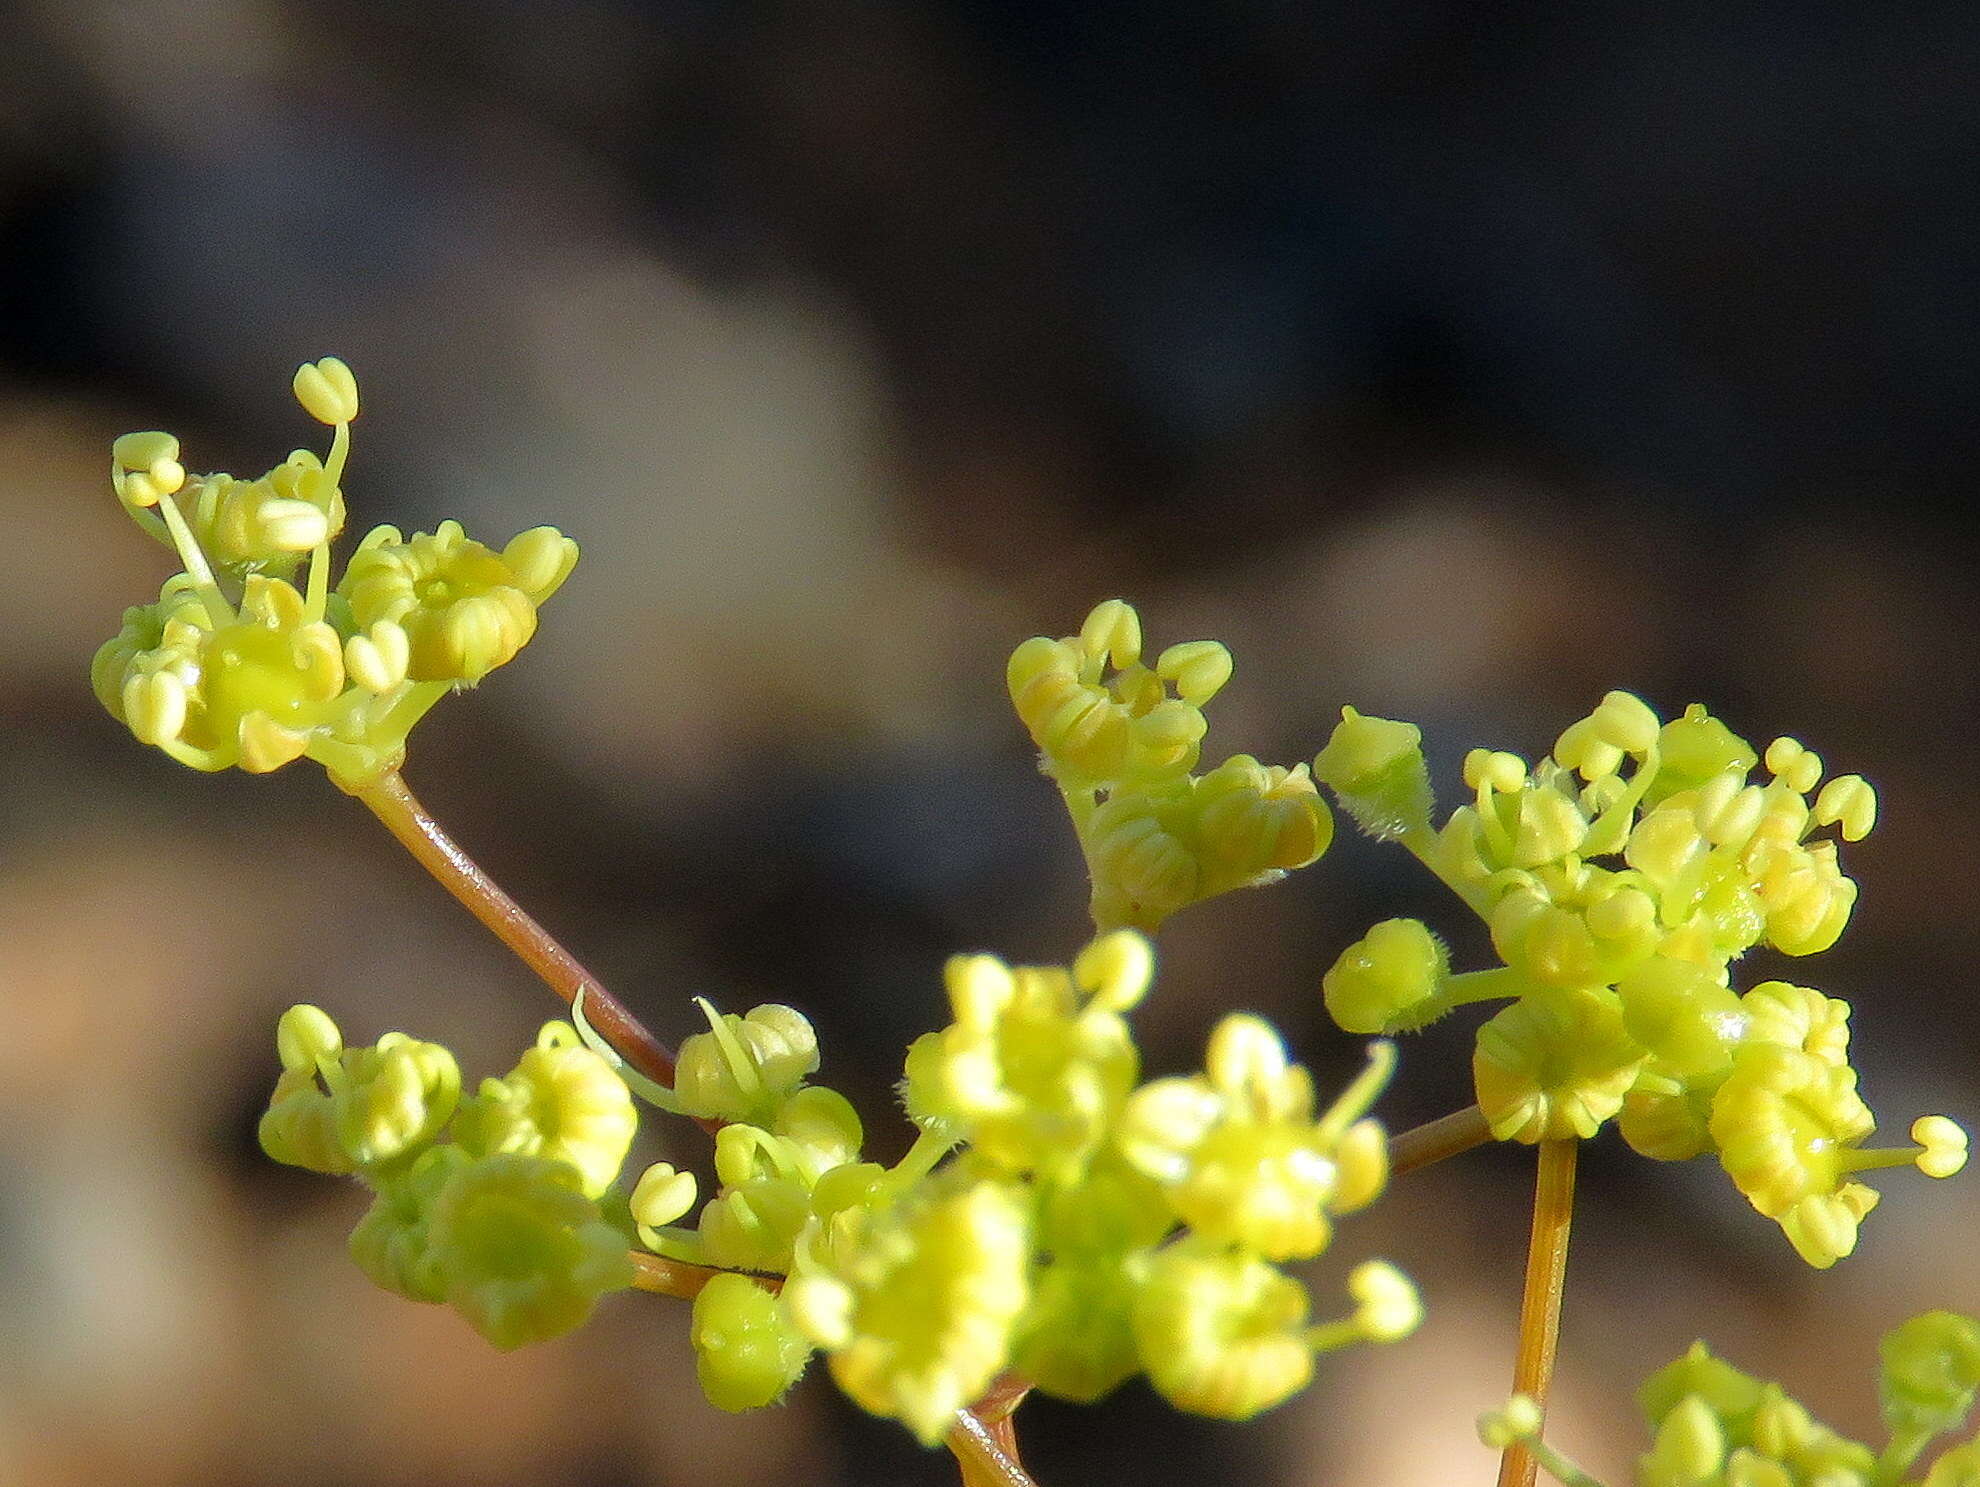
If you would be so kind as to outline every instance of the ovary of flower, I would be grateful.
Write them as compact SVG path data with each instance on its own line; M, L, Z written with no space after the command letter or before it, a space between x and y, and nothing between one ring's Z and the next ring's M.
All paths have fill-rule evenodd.
M783 1294L798 1329L829 1354L830 1370L842 1389L869 1412L901 1419L926 1444L934 1444L948 1430L955 1411L978 1397L1007 1362L1014 1327L1028 1300L1028 1206L1020 1189L993 1181L975 1181L931 1192L883 1210L857 1208L838 1215L829 1243L801 1245L797 1268Z
M812 1349L791 1325L779 1298L749 1279L731 1272L715 1275L695 1298L689 1339L695 1351L697 1376L706 1397L718 1408L733 1412L763 1407L779 1400L805 1368Z
M1351 1033L1378 1034L1418 1030L1450 1009L1444 992L1449 976L1448 951L1419 919L1392 919L1375 924L1362 939L1345 949L1323 978L1323 995L1326 1007L1338 1026Z
M1182 1410L1215 1418L1244 1420L1272 1407L1304 1387L1313 1373L1313 1350L1304 1333L1310 1305L1305 1287L1256 1256L1239 1251L1207 1253L1170 1249L1157 1256L1136 1296L1132 1322L1149 1378L1157 1391Z
M1363 715L1351 707L1342 707L1342 719L1313 763L1313 776L1331 789L1363 830L1377 837L1396 837L1429 830L1433 798L1421 746L1421 731L1413 724Z
M1589 1138L1619 1110L1645 1059L1647 1051L1627 1034L1615 992L1590 988L1549 988L1536 991L1500 1011L1479 1030L1473 1062L1474 1080L1480 1106L1496 1138L1533 1143L1546 1139Z
M545 1025L535 1043L506 1077L484 1079L476 1095L463 1104L456 1137L475 1156L509 1152L566 1162L578 1171L585 1196L597 1199L614 1183L637 1128L636 1114L627 1086L600 1055L581 1045L571 1025L556 1020Z
M1179 1219L1207 1239L1241 1244L1271 1259L1305 1258L1321 1252L1331 1236L1328 1212L1338 1191L1347 1189L1350 1207L1365 1202L1382 1183L1365 1136L1342 1140L1372 1102L1394 1065L1391 1045L1372 1045L1370 1066L1319 1120L1313 1119L1313 1089L1307 1070L1288 1062L1278 1034L1260 1018L1233 1013L1212 1033L1204 1075L1155 1081L1135 1093L1123 1114L1117 1139L1128 1162L1163 1186ZM1357 1166L1351 1177L1341 1172L1344 1158Z

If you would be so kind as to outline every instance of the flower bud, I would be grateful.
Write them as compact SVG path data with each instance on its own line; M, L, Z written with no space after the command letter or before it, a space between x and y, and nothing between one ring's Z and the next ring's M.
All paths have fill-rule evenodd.
M1343 707L1342 720L1313 764L1313 776L1330 787L1364 830L1380 838L1428 827L1433 797L1421 748L1421 732L1415 725L1360 715L1351 707Z
M714 1276L694 1299L690 1339L695 1352L697 1377L707 1399L721 1409L734 1413L777 1403L805 1369L813 1349L789 1322L779 1297L743 1276L727 1272Z
M768 1124L778 1106L819 1066L818 1038L807 1019L790 1007L774 1004L756 1007L743 1016L719 1014L704 999L696 998L712 1030L684 1039L677 1057L675 1092L686 1114L697 1117Z
M1704 1400L1696 1395L1687 1396L1671 1409L1657 1427L1654 1448L1640 1463L1640 1481L1660 1487L1698 1487L1720 1470L1728 1448L1723 1427Z
M1363 938L1347 948L1323 977L1323 993L1328 1012L1343 1030L1359 1034L1383 1034L1420 1029L1449 1010L1441 996L1448 977L1448 953L1440 941L1417 919L1390 919L1374 925Z
M615 1180L636 1132L637 1118L628 1087L602 1056L581 1045L571 1025L555 1020L545 1025L536 1045L526 1052L505 1079L484 1079L476 1095L463 1103L456 1134L462 1145L477 1157L504 1151L568 1162L580 1175L580 1188L590 1199L600 1197Z

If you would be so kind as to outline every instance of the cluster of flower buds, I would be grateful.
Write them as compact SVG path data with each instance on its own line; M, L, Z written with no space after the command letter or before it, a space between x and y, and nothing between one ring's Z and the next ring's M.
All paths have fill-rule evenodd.
M1880 1452L1824 1426L1776 1384L1761 1382L1714 1356L1702 1342L1647 1380L1638 1397L1655 1442L1637 1465L1637 1487L1971 1487L1980 1481L1980 1440L1959 1445L1941 1454L1920 1480L1910 1475L1932 1441L1965 1425L1980 1381L1980 1324L1956 1313L1932 1312L1913 1318L1884 1335L1879 1390L1888 1442ZM1542 1415L1530 1398L1516 1395L1505 1409L1480 1419L1481 1438L1498 1450L1517 1440L1539 1448L1536 1454L1561 1481L1592 1487L1595 1481L1541 1441Z
M1126 602L1111 599L1093 609L1076 637L1028 639L1013 652L1006 670L1010 696L1040 753L1042 769L1060 785L1080 838L1092 881L1092 912L1097 927L1155 929L1173 912L1235 888L1265 883L1316 860L1332 841L1332 820L1305 766L1272 767L1240 753L1201 775L1194 773L1207 727L1203 709L1233 674L1231 654L1217 641L1196 641L1170 646L1149 666L1143 662L1140 618Z
M1453 975L1444 946L1417 920L1385 921L1342 954L1323 982L1328 1010L1344 1029L1370 1034L1415 1030L1465 1002L1510 1000L1479 1032L1473 1066L1479 1104L1499 1139L1588 1138L1612 1118L1639 1153L1672 1161L1712 1152L1759 1212L1777 1220L1803 1259L1821 1268L1850 1253L1877 1194L1853 1174L1906 1163L1939 1178L1964 1164L1966 1134L1943 1116L1916 1121L1908 1148L1863 1149L1874 1124L1848 1062L1847 1004L1806 988L1773 981L1736 993L1729 966L1759 944L1799 957L1828 948L1844 929L1857 893L1823 828L1854 842L1875 824L1875 792L1855 774L1824 780L1821 760L1793 739L1776 739L1762 755L1697 704L1667 723L1631 693L1611 692L1533 767L1511 753L1474 749L1463 771L1473 798L1438 828L1417 728L1347 711L1313 770L1365 829L1403 842L1486 921L1503 966Z
M578 557L576 544L548 526L522 533L499 552L468 539L455 521L408 539L393 527L377 527L361 541L338 584L331 586L329 545L345 523L341 483L358 402L356 382L343 362L330 357L299 369L293 387L302 408L335 431L327 460L301 450L258 480L186 473L176 438L160 432L125 435L113 448L112 481L119 500L140 526L175 549L183 569L166 581L155 603L127 609L121 632L97 652L91 675L99 700L142 741L197 769L268 772L307 754L354 787L397 765L410 728L449 690L473 684L515 655L535 631L537 608L567 577ZM292 582L306 560L303 587Z
M685 1044L668 1107L725 1123L716 1136L717 1191L692 1228L677 1224L697 1202L694 1176L660 1163L643 1175L630 1203L642 1242L669 1259L755 1273L758 1283L726 1279L697 1297L694 1334L704 1391L725 1409L751 1408L780 1398L818 1348L845 1394L933 1442L1008 1369L1055 1397L1091 1402L1141 1372L1178 1407L1226 1418L1250 1417L1304 1385L1319 1351L1407 1334L1421 1313L1413 1286L1389 1265L1370 1261L1350 1275L1351 1315L1315 1325L1306 1288L1277 1267L1325 1249L1333 1217L1372 1202L1388 1176L1383 1131L1365 1115L1393 1066L1389 1045L1333 1104L1317 1111L1312 1082L1262 1020L1233 1015L1213 1035L1204 1074L1139 1084L1139 1055L1124 1016L1149 990L1153 952L1139 932L1119 929L1092 942L1068 968L1011 966L989 955L955 956L945 972L954 1022L917 1040L907 1055L902 1097L921 1135L892 1168L861 1159L861 1125L841 1096L804 1082L819 1060L809 1023L788 1007L760 1007L740 1018L705 1007L712 1029Z
M458 1064L448 1049L394 1032L365 1047L347 1048L335 1023L315 1006L298 1005L278 1023L277 1046L283 1069L259 1130L262 1147L275 1160L321 1172L358 1175L376 1195L349 1242L356 1263L380 1286L418 1301L451 1304L493 1345L506 1349L561 1334L584 1322L600 1295L632 1284L626 1236L603 1219L598 1201L616 1180L637 1126L631 1095L604 1058L582 1046L570 1025L552 1021L511 1073L464 1097Z

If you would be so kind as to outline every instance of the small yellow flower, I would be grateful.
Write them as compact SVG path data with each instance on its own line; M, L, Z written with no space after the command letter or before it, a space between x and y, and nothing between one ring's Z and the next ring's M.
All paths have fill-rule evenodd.
M389 525L374 529L354 551L338 591L349 601L354 624L365 633L390 624L404 632L408 658L405 675L411 680L474 683L514 657L535 633L538 606L565 580L577 560L577 546L551 528L539 528L516 537L501 554L467 538L459 522L445 521L432 534L416 533L409 539Z
M1156 1080L1136 1092L1125 1109L1117 1136L1121 1152L1132 1165L1161 1185L1178 1217L1204 1238L1239 1244L1273 1260L1306 1258L1324 1250L1331 1236L1330 1213L1366 1203L1386 1177L1386 1150L1351 1133L1394 1069L1392 1045L1373 1044L1369 1068L1316 1121L1311 1077L1303 1067L1290 1063L1276 1031L1260 1018L1233 1013L1212 1033L1203 1075Z
M1206 1253L1173 1248L1158 1255L1134 1300L1133 1325L1150 1381L1165 1398L1185 1411L1220 1419L1246 1420L1280 1403L1305 1386L1313 1374L1313 1351L1305 1336L1310 1302L1305 1287L1256 1256L1237 1251Z
M1138 1053L1121 1012L1140 1000L1152 975L1152 954L1144 937L1125 929L1097 940L1082 953L1071 974L1057 968L1009 967L991 955L954 956L944 970L955 1023L918 1039L908 1052L903 1089L911 1112L921 1121L950 1121L968 1132L973 1151L1012 1176L1043 1169L1068 1178L1082 1168L1111 1125L1138 1078Z
M829 1367L842 1390L869 1412L901 1419L925 1444L934 1444L949 1428L955 1411L977 1398L1007 1363L1015 1327L1028 1302L1029 1214L1021 1189L996 1181L956 1181L882 1209L855 1207L828 1221L829 1232L799 1246L797 1267L783 1295L798 1330L829 1354Z
M475 1096L463 1102L455 1138L476 1157L507 1151L566 1162L578 1171L585 1196L598 1199L615 1181L636 1131L637 1117L627 1086L600 1055L583 1046L569 1024L557 1021L546 1023L534 1045L505 1079L485 1078Z
M1627 1034L1615 992L1595 989L1560 990L1552 987L1537 990L1497 1014L1480 1029L1473 1061L1474 1079L1479 1103L1497 1139L1530 1142L1571 1137L1589 1138L1620 1109L1646 1057L1646 1050Z
M596 1204L584 1196L578 1171L567 1163L503 1152L471 1162L454 1171L434 1199L427 1227L427 1243L436 1288L492 1345L504 1350L563 1334L586 1321L600 1296L630 1286L634 1272L622 1236L601 1218Z

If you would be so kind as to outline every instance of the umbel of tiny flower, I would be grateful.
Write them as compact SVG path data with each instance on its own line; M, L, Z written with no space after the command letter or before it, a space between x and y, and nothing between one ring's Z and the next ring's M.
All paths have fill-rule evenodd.
M641 1242L665 1258L758 1276L719 1282L700 1295L693 1334L704 1391L723 1409L752 1408L780 1397L816 1347L848 1395L933 1442L996 1377L1013 1368L1043 1393L1090 1402L1142 1371L1179 1407L1238 1418L1274 1405L1310 1377L1315 1353L1408 1333L1421 1311L1412 1285L1391 1267L1371 1261L1350 1274L1351 1315L1311 1324L1305 1288L1272 1261L1316 1254L1331 1237L1331 1218L1371 1202L1387 1178L1384 1134L1365 1114L1393 1065L1388 1045L1377 1045L1368 1071L1317 1113L1311 1080L1260 1018L1233 1017L1214 1035L1204 1076L1135 1087L1139 1057L1125 1018L1151 985L1153 949L1137 931L1117 930L1092 941L1065 967L1011 966L987 954L952 958L944 975L955 1022L912 1047L901 1092L920 1136L892 1168L863 1159L860 1120L836 1091L802 1082L818 1066L816 1035L794 1009L770 1006L736 1019L709 1008L695 1073L651 1094L666 1106L725 1116L715 1140L717 1191L684 1226L699 1197L695 1177L664 1162L646 1169L628 1203Z
M1366 830L1401 842L1486 922L1502 965L1454 974L1441 942L1416 920L1388 920L1343 952L1322 983L1328 1010L1352 1032L1412 1032L1467 1002L1507 1002L1479 1031L1473 1067L1479 1105L1496 1137L1529 1142L1593 1136L1612 1119L1639 1153L1666 1161L1713 1153L1757 1210L1778 1222L1802 1258L1821 1268L1849 1254L1877 1195L1856 1174L1897 1164L1948 1177L1965 1163L1965 1134L1944 1116L1920 1119L1906 1148L1864 1149L1874 1124L1848 1065L1848 1005L1818 991L1775 981L1737 992L1731 965L1758 945L1800 957L1829 947L1843 930L1857 894L1824 827L1853 842L1872 830L1876 795L1858 775L1823 779L1823 762L1793 738L1756 750L1698 704L1663 722L1639 697L1612 691L1535 765L1507 752L1474 748L1463 763L1470 799L1438 826L1417 728L1347 710L1313 770Z
M1028 639L1011 656L1006 676L1014 706L1040 751L1041 769L1059 784L1080 840L1091 878L1093 920L1101 931L1128 926L1151 931L1183 907L1240 887L1266 883L1317 859L1331 842L1333 823L1304 766L1273 767L1241 753L1201 775L1194 774L1207 724L1203 709L1233 674L1230 654L1221 644L1204 640L1171 646L1150 667L1143 662L1140 618L1126 602L1112 599L1094 607L1076 637Z
M278 1161L331 1173L354 1173L375 1192L373 1204L350 1237L351 1256L377 1284L413 1300L449 1304L494 1345L505 1349L560 1334L585 1321L600 1295L630 1286L633 1274L624 1236L603 1218L596 1200L612 1185L634 1132L630 1096L602 1057L579 1045L573 1028L553 1021L506 1080L485 1080L478 1095L461 1102L458 1064L445 1048L391 1032L369 1047L348 1048L334 1022L317 1007L297 1006L278 1023L277 1047L284 1068L259 1129L264 1150Z
M363 538L339 582L332 588L330 544L344 526L343 478L358 401L355 379L341 360L327 358L299 369L293 391L306 412L335 430L327 459L303 450L255 481L186 472L177 439L157 432L126 435L113 446L112 488L139 526L174 548L181 565L153 603L126 610L122 631L97 651L91 677L99 700L140 739L194 769L268 772L308 755L355 789L398 765L409 729L449 690L473 684L515 655L535 631L537 608L567 577L577 558L576 545L549 526L522 533L498 553L467 538L456 521L406 539L393 527L378 527Z
M1716 1358L1702 1342L1647 1380L1637 1396L1653 1437L1652 1448L1637 1460L1637 1487L1972 1487L1980 1461L1980 1443L1966 1443L1943 1453L1921 1480L1912 1475L1931 1441L1965 1425L1980 1381L1980 1323L1949 1312L1932 1312L1907 1321L1884 1336L1879 1389L1888 1439L1881 1451L1843 1436L1815 1419L1777 1384L1763 1382ZM1516 1394L1503 1409L1480 1417L1480 1438L1493 1450L1524 1442L1547 1471L1572 1487L1600 1487L1599 1482L1542 1439L1543 1415L1532 1398Z

